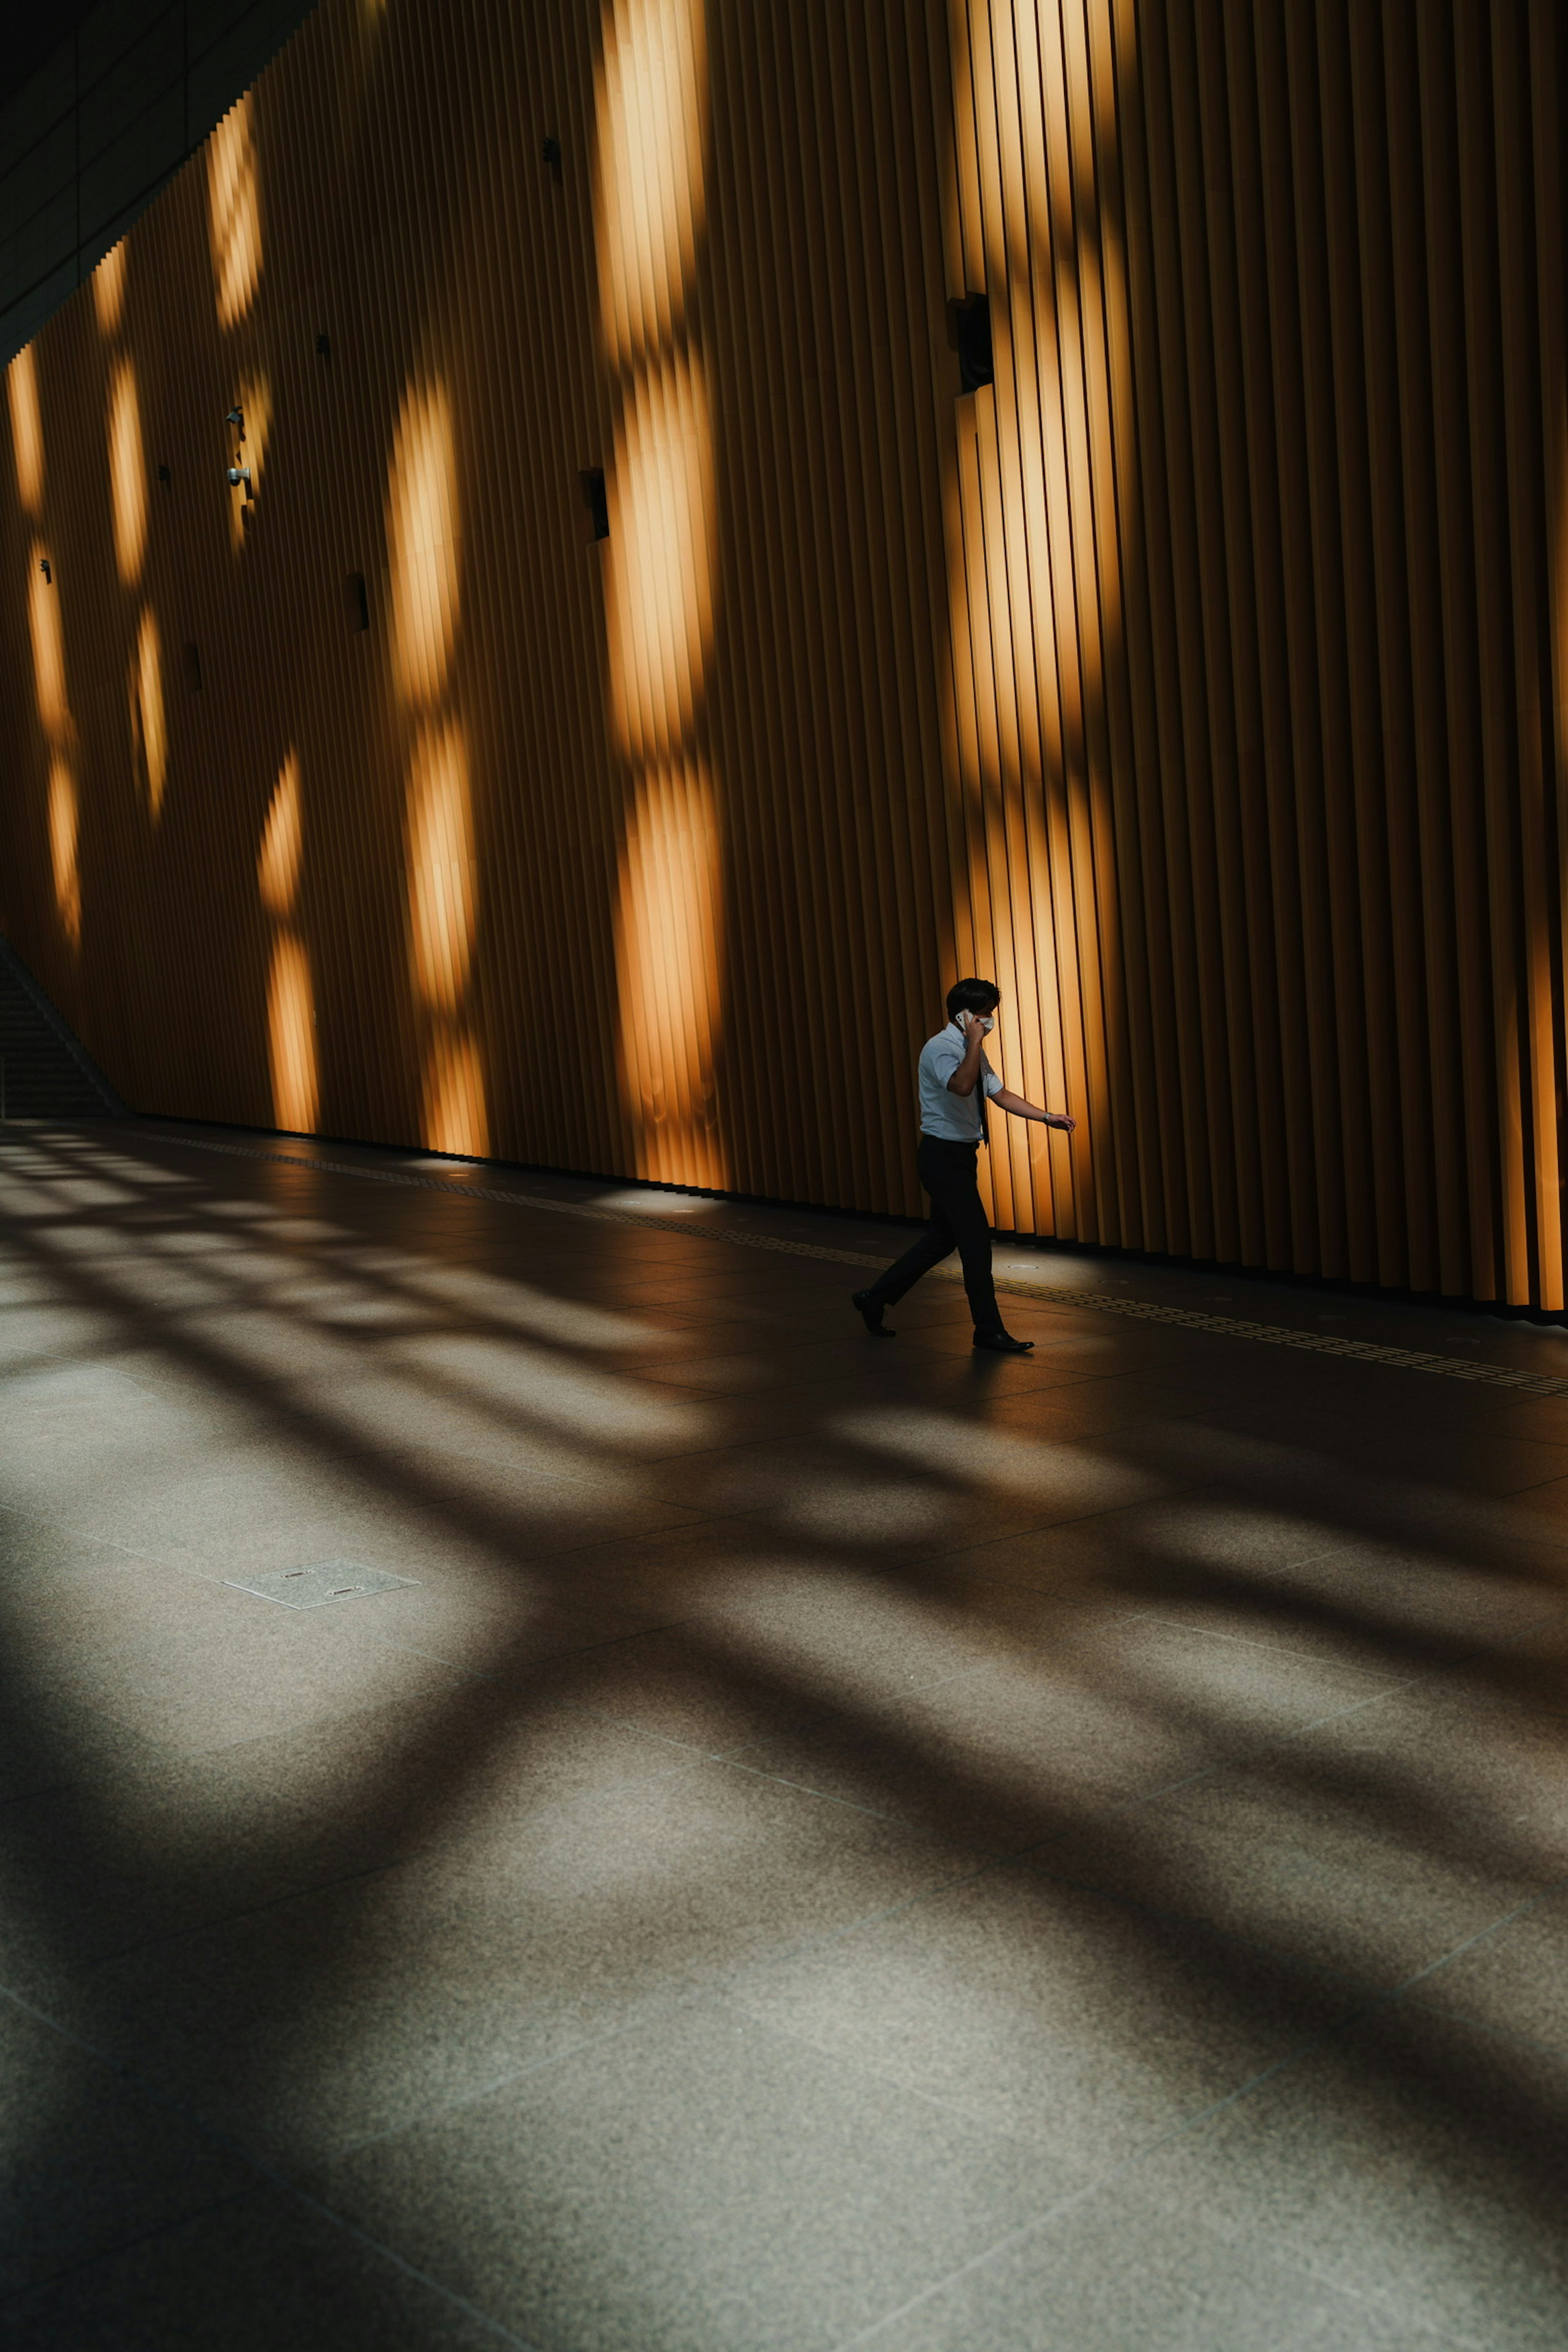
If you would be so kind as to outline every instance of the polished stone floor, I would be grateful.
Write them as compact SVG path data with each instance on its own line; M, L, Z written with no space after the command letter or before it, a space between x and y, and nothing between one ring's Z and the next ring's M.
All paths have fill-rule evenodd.
M900 1310L897 1345L868 1341L845 1304L858 1257L896 1254L893 1228L456 1168L456 1182L542 1192L537 1206L432 1190L429 1161L110 1123L0 1131L0 2131L5 2145L0 2337L16 2351L531 2347L541 2352L1386 2352L1386 2347L1553 2347L1568 2326L1568 1400L1037 1300L1008 1307L1030 1360L973 1359L961 1292L933 1278ZM1568 1333L1205 1274L1012 1252L1037 1280L1547 1374L1568 1374ZM331 1564L297 1608L248 1582Z

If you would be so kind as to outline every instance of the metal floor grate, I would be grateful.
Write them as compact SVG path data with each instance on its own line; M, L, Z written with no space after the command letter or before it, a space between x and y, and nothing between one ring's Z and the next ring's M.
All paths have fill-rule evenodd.
M310 1609L417 1583L416 1580L408 1579L339 1559L253 1577L224 1580L230 1586L295 1609Z

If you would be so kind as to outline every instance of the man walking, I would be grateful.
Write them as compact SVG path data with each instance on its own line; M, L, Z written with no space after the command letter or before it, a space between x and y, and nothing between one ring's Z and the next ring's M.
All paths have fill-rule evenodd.
M986 1139L984 1105L987 1098L1005 1113L1072 1132L1076 1123L1070 1116L1040 1109L1004 1087L985 1060L984 1040L993 1028L1001 993L992 982L973 978L959 981L947 994L948 1023L922 1049L919 1063L921 1131L916 1164L923 1188L931 1197L932 1214L924 1234L871 1286L852 1297L870 1333L882 1339L895 1336L883 1320L884 1310L903 1296L924 1273L958 1249L973 1322L975 1349L1007 1354L1027 1352L1035 1343L1012 1337L1003 1326L992 1276L992 1235L977 1188L978 1150Z

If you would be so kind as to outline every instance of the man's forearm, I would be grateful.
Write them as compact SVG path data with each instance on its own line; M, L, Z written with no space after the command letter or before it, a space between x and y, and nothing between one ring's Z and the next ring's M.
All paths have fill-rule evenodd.
M1066 1120L1067 1115L1034 1106L1023 1097L1006 1089L1001 1089L988 1097L994 1106L1014 1116L1026 1119L1058 1125Z

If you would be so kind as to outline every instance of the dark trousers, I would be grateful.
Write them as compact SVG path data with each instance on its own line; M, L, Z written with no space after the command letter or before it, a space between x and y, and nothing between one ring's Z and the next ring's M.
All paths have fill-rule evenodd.
M1003 1328L992 1274L992 1234L976 1183L978 1144L921 1135L916 1164L922 1186L931 1197L932 1213L928 1227L909 1250L870 1286L869 1297L884 1307L891 1306L910 1290L921 1276L958 1249L975 1331L989 1336Z

